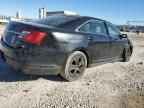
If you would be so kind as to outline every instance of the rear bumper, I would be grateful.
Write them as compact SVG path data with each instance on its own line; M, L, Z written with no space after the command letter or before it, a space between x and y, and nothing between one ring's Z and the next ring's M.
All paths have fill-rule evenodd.
M5 56L6 63L16 69L18 69L22 70L23 73L34 75L55 75L59 74L61 70L61 66L52 65L42 66L34 66L23 64L20 63L10 58Z
M26 60L18 60L22 58L19 58L19 55L17 55L18 52L14 49L10 48L6 45L5 44L3 41L0 41L0 51L2 56L1 56L6 63L16 69L18 69L23 70L21 71L27 74L38 75L55 75L59 74L62 69L63 65L63 63L58 63L56 62L55 64L55 61L51 62L52 60L47 63L43 64L42 63L38 61L38 63L39 64L35 65L35 61L33 62L31 62L31 57L29 60L29 58ZM51 56L47 58L52 58Z

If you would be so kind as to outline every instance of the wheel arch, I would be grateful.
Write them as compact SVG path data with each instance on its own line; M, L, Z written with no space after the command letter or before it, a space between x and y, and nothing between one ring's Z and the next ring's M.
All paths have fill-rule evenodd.
M89 59L89 55L88 52L84 49L80 49L75 51L79 51L82 52L86 55L87 59L87 68L89 65L89 61L90 63Z
M130 46L131 54L133 53L133 46Z
M79 51L85 54L87 58L87 66L88 68L91 62L90 60L90 56L88 52L85 48L77 48L75 49L70 52L70 54L76 51Z

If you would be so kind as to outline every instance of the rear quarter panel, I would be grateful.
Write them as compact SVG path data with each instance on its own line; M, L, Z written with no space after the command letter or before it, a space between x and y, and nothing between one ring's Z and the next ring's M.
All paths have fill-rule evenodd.
M54 32L53 34L57 41L61 43L65 43L67 44L65 50L65 55L66 53L65 57L65 61L66 61L70 54L74 52L75 51L81 51L85 53L88 58L89 61L87 62L91 63L92 59L92 53L88 50L90 50L89 47L88 43L89 44L88 36L83 34L84 33L69 32L63 33L65 32Z

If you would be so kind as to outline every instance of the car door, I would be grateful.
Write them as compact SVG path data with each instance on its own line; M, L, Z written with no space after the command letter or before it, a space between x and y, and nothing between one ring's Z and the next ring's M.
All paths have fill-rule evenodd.
M120 35L121 35L118 29L112 24L108 22L106 22L108 33L111 39L110 55L111 58L119 58L121 55L124 49L125 40L124 42L123 38L120 37Z
M88 43L88 49L91 54L93 58L93 62L95 63L101 61L103 61L109 57L110 47L110 38L107 34L106 28L104 23L103 21L95 20L90 20L79 29L80 31L85 33L85 36L86 34L89 42Z

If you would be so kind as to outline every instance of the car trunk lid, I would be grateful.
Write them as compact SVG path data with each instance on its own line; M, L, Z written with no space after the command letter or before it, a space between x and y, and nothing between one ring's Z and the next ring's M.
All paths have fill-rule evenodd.
M30 23L14 22L10 22L4 32L3 37L3 41L8 45L14 48L18 48L23 46L21 45L25 45L32 44L36 46L42 41L42 37L43 39L45 34L46 36L45 30L47 33L49 29L50 30L51 27L46 26L41 24ZM30 37L27 37L28 36Z
M23 23L15 22L10 22L4 32L3 37L3 41L8 45L15 48L20 45L27 34L26 32L23 31L27 31L31 32L34 28L32 25L28 25Z

